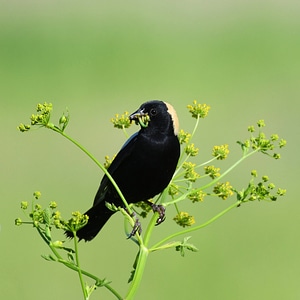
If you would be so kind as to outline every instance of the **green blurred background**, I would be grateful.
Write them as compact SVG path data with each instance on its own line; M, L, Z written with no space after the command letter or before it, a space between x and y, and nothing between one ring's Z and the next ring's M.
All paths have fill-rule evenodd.
M240 153L236 140L248 138L246 128L260 119L265 119L267 134L276 133L288 140L288 147L282 150L282 159L277 162L259 154L245 162L227 178L239 189L247 184L250 170L256 168L260 175L268 174L277 185L288 190L287 196L274 203L250 203L232 211L212 225L194 234L191 241L200 249L198 253L189 253L183 259L174 251L154 253L149 259L144 278L136 299L247 299L300 299L299 271L299 205L296 189L299 160L296 150L299 145L300 47L300 3L292 0L228 1L40 1L0 0L0 55L1 145L0 276L0 294L2 299L82 299L77 275L58 265L44 261L39 254L48 254L48 249L29 226L14 227L14 218L22 216L19 206L20 201L30 200L33 191L41 189L45 203L55 200L64 216L75 210L83 211L90 206L102 175L92 162L72 145L53 132L42 130L21 134L15 129L20 122L27 122L37 103L46 101L54 103L54 119L68 106L72 115L67 132L83 144L103 162L103 155L116 153L125 140L122 132L114 130L109 120L115 113L132 112L143 102L150 99L160 99L170 102L176 107L183 129L191 130L193 123L185 107L195 99L212 107L208 118L201 122L195 141L200 150L198 162L208 160L213 145L225 143L230 144L231 156L221 166L223 170L237 159ZM123 293L128 289L127 281L137 249L135 245L126 239L122 231L123 221L121 215L115 215L93 242L80 244L82 265L99 276L113 281L113 285ZM196 206L180 207L193 213L199 224L231 204L234 200L207 199ZM167 222L154 229L153 242L177 229L172 220L175 210L169 208ZM99 289L91 299L114 299L104 290ZM134 126L128 132L133 133L138 128Z

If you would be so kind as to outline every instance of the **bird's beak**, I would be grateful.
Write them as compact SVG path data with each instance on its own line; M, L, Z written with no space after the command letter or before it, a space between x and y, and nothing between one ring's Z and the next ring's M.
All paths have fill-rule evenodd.
M129 118L131 121L136 120L134 121L139 120L137 119L141 117L146 114L143 112L143 108L142 110L140 109L130 115Z
M144 113L144 109L140 109L130 115L129 117L130 121L135 121L136 125L140 124L143 127L147 127L150 120L150 119L147 113Z

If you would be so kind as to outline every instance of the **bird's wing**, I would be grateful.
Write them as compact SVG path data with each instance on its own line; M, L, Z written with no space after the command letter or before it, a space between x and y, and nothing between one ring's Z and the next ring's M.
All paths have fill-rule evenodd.
M112 162L108 169L108 171L113 177L115 172L129 155L131 154L137 139L138 133L139 132L136 132L127 140ZM110 181L106 175L105 174L101 181L100 186L94 200L93 206L94 204L94 206L102 202L105 197L105 195L109 186Z

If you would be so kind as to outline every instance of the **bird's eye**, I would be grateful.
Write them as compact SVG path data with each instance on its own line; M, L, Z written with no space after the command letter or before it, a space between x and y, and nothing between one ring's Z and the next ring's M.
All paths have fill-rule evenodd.
M150 114L151 116L155 116L157 113L156 109L153 108L150 110Z

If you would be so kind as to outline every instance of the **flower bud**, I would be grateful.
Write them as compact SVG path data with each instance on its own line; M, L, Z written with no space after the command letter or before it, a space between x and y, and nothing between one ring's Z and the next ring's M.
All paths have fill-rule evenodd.
M20 218L16 218L18 219L15 219L15 225L18 226L22 225L22 220Z

